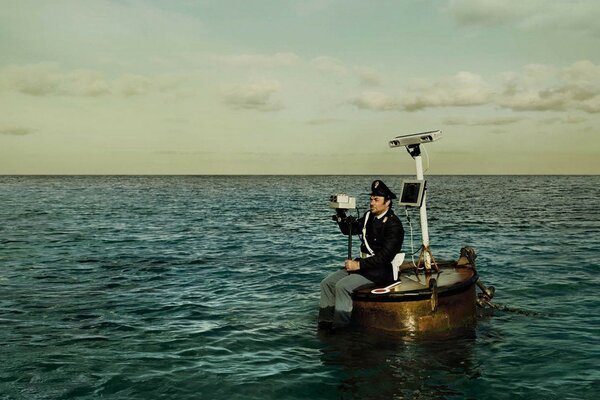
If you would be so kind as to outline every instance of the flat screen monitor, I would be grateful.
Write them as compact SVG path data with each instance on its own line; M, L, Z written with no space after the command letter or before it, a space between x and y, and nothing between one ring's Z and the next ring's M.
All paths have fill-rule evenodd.
M425 180L404 180L402 185L402 189L400 194L399 203L400 206L415 207L420 207L422 203L425 190L426 182Z

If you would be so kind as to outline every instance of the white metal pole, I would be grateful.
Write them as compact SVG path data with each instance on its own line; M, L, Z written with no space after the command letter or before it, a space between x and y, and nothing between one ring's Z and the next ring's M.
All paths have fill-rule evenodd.
M425 268L428 270L431 269L431 257L429 251L429 245L428 224L427 220L426 199L426 189L423 194L422 203L420 209L420 221L424 253ZM418 180L424 180L423 166L421 157L422 156L418 155L414 157L416 164L416 171Z

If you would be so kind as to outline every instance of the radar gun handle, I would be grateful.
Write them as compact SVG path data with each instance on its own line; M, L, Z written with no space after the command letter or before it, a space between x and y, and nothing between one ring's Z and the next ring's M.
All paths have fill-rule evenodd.
M352 221L349 217L348 220L348 229L349 227L348 236L348 255L347 259L352 260Z

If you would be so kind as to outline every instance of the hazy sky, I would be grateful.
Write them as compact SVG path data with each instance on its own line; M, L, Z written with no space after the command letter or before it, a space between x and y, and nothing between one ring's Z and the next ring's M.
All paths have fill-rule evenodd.
M600 0L553 0L353 1L319 0L293 1L161 0L0 0L0 174L414 174L414 163L403 149L389 149L388 140L397 135L441 128L445 138L427 146L431 174L600 174Z

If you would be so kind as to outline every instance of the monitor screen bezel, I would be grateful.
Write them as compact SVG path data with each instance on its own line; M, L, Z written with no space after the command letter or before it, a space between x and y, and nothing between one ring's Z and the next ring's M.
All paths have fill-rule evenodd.
M413 180L402 180L402 186L399 197L398 205L408 207L421 207L426 187L426 180L411 179ZM419 188L418 195L416 202L403 202L402 200L405 188L407 184L419 184Z

